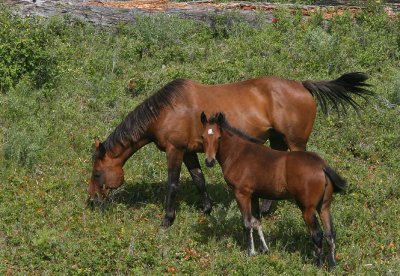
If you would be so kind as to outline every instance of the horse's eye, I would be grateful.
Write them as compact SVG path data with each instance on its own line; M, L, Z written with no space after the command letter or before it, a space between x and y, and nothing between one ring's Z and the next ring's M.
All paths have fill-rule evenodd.
M101 174L100 172L96 172L95 174L94 172L94 177L97 178L98 178L102 175Z
M221 140L221 136L220 137L219 135L218 140Z

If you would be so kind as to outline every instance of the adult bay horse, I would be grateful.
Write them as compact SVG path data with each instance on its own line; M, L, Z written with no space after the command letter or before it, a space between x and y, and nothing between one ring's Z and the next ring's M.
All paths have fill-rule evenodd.
M203 212L211 212L211 203L205 185L205 180L196 154L203 151L201 135L202 125L198 118L203 111L209 114L219 111L223 112L234 127L241 129L250 135L266 142L268 138L273 149L294 151L305 150L313 125L317 110L316 99L325 113L329 102L339 111L348 104L357 109L358 105L351 96L355 95L365 97L372 94L367 88L366 81L368 77L362 73L346 73L337 79L329 81L298 81L269 76L229 84L207 85L190 80L174 80L140 104L119 124L102 144L97 139L92 172L88 188L89 202L106 197L110 189L116 188L122 185L124 178L123 167L126 161L140 148L152 142L167 155L168 178L166 201L166 213L162 223L164 227L171 225L175 218L175 201L182 161L186 166L202 197Z
M314 153L302 151L285 152L274 150L263 145L263 141L254 138L241 131L230 126L221 112L208 119L203 112L200 119L204 127L202 137L207 166L212 167L217 159L222 169L225 180L232 189L242 216L244 231L248 241L248 255L255 255L253 236L253 230L257 231L260 239L262 252L266 253L268 249L260 223L259 198L264 198L276 200L285 199L293 199L301 210L315 247L316 264L318 267L322 266L322 254L323 234L315 214L318 212L325 231L326 238L329 248L328 262L331 269L336 265L335 256L335 231L330 211L333 192L343 191L346 187L346 183L324 160Z

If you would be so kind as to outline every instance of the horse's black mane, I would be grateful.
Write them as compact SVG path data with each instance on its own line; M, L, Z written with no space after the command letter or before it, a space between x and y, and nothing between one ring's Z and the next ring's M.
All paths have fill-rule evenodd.
M175 100L182 95L182 89L186 82L184 79L178 79L169 83L157 92L145 100L126 116L124 120L119 124L103 143L106 150L110 151L118 142L125 146L130 143L133 143L139 140L145 132L150 123L157 119L162 109L168 106L173 106Z
M232 126L228 123L225 117L224 113L216 113L211 116L208 121L211 124L218 124L223 130L227 130L232 133L244 139L253 143L262 144L265 142L248 134L243 131Z

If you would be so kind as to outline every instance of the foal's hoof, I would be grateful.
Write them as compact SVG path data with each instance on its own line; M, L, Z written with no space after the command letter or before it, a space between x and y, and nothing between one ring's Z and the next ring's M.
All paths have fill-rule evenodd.
M268 254L269 253L269 249L267 248L261 248L260 251L261 254Z
M161 227L166 228L170 227L173 223L173 219L168 218L164 218L161 223Z

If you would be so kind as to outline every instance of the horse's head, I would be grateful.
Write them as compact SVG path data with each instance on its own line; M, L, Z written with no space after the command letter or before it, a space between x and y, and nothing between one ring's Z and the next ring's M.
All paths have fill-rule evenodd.
M110 189L114 189L120 187L123 183L124 179L123 164L119 158L114 158L111 153L107 152L103 144L96 138L95 141L95 145L96 147L93 159L94 159L92 173L89 183L88 191L89 195L88 203L92 204L97 200L102 200L108 197Z
M203 147L206 157L205 163L209 167L214 166L217 152L218 152L219 144L221 137L221 123L224 119L223 113L218 113L212 116L208 120L204 112L202 112L201 117L201 121L203 125L203 134L202 132Z

